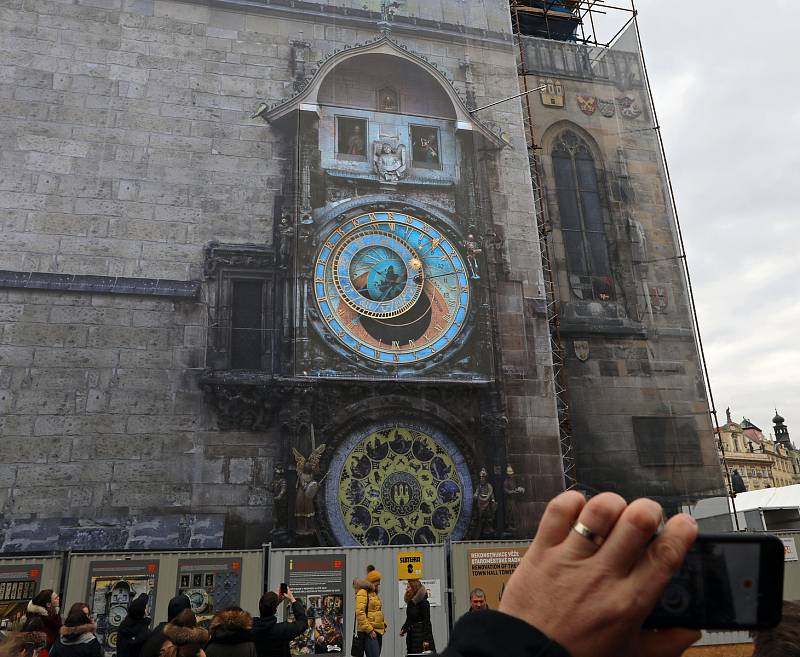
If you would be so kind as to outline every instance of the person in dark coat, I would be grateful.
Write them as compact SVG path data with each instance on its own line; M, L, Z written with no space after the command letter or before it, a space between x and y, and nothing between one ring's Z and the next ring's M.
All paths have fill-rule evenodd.
M404 599L406 603L406 620L400 631L400 636L406 636L406 654L413 654L422 653L426 648L422 644L427 644L427 649L435 652L435 645L430 615L430 606L426 589L419 580L409 580L407 584Z
M184 594L179 594L171 599L168 606L168 622L162 622L154 629L150 637L146 640L139 653L139 657L158 657L161 647L165 640L164 629L168 623L174 619L184 610L192 608L189 598Z
M189 609L184 609L172 620L164 626L163 631L164 640L158 653L160 657L206 657L203 647L208 642L209 636L208 631L197 625L195 614Z
M130 602L127 615L120 625L117 635L116 657L139 657L143 646L152 634L150 627L151 619L146 614L149 595L142 593Z
M255 645L250 631L253 625L253 620L250 614L238 607L230 607L214 615L209 626L210 638L205 650L207 657L257 657Z
M42 620L47 638L47 649L54 644L59 636L59 631L63 623L59 608L60 602L59 595L51 589L44 589L37 594L27 605L26 616L26 621L35 616L39 616Z
M34 648L39 650L35 657L49 657L47 646L47 637L44 623L41 617L37 615L33 615L26 618L19 635L25 639L29 651L32 656Z
M104 657L104 651L95 634L96 626L91 619L88 604L79 602L72 605L61 629L59 639L49 650L49 657Z
M307 617L306 612L302 604L294 598L290 588L285 595L270 591L264 593L259 602L259 611L262 616L254 618L252 631L256 648L257 657L290 657L289 642L294 638L305 632L307 628ZM294 622L278 622L276 616L277 608L284 598L290 602L294 618Z

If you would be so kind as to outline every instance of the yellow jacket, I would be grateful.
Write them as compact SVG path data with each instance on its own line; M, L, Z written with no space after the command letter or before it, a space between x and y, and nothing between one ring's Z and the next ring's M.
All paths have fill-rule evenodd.
M356 612L357 630L368 634L374 631L378 634L384 634L386 627L380 598L371 584L359 580L357 584L358 588L356 595Z

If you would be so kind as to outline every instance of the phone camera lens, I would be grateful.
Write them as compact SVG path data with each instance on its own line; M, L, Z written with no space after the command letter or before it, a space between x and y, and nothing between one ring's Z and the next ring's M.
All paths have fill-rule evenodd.
M661 607L666 611L672 614L680 614L684 613L689 609L691 602L691 597L689 591L682 585L678 583L672 583L667 588L662 596L660 603Z

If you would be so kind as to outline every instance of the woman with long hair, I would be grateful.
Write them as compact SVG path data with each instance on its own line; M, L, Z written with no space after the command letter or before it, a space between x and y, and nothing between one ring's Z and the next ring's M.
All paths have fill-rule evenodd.
M406 620L400 631L400 636L405 636L407 654L418 654L427 650L435 652L435 646L430 615L430 606L426 589L418 579L408 580L404 596L404 600L406 604Z
M253 620L250 614L239 607L229 607L215 614L211 620L209 628L210 637L205 649L207 657L256 657L257 653L251 632Z
M164 627L163 633L165 638L159 653L160 657L207 657L203 647L208 643L209 635L205 629L197 625L196 616L190 609L184 609Z
M96 626L91 618L88 605L84 602L77 602L72 605L60 630L59 640L49 649L49 657L103 657L104 653L99 641L95 635Z
M60 613L60 599L58 593L51 589L44 589L37 594L27 605L26 614L26 623L34 617L40 617L43 624L48 649L55 643L59 636L59 632L63 622Z

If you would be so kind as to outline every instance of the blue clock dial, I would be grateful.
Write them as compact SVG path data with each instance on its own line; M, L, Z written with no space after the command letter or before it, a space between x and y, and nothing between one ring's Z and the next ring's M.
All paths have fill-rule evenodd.
M364 213L342 224L328 235L318 254L314 270L314 295L321 315L328 329L347 348L361 357L384 364L411 364L429 359L451 345L464 328L470 304L470 294L468 274L462 257L447 237L428 223L405 213L395 212Z

